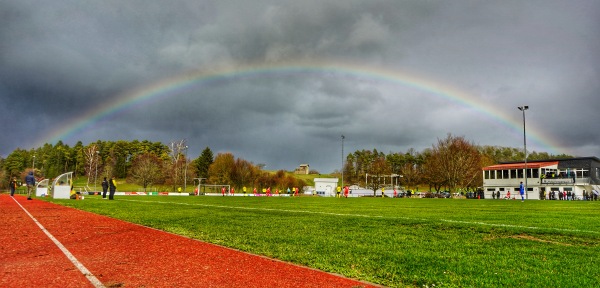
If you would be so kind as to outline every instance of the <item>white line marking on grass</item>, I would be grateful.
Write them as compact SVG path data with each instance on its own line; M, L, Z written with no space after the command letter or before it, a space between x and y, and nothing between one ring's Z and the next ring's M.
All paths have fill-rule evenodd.
M161 201L151 201L129 200L122 200L125 201L135 202L152 203L171 204L180 205L197 206L219 208L235 209L248 210L253 210L272 211L293 213L316 214L339 216L366 217L364 218L389 218L389 217L374 215L352 214L347 214L327 212L323 212L302 210L292 210L280 209L268 208L246 207L234 206L214 205L210 204L188 203L167 202ZM410 219L412 218L397 217L393 217L395 218Z
M235 206L214 205L210 204L188 203L169 202L161 201L147 201L123 199L123 201L169 204L195 206L232 209L249 210L253 210L272 211L294 213L316 214L338 216L374 218L398 219L422 221L426 222L435 221L431 219L394 216L368 215L362 214L349 214L326 212L299 210L276 209L272 208L245 207ZM583 230L547 227L525 226L519 225L503 224L479 222L474 222L457 220L437 219L442 222L473 225L497 227L539 230L550 230L563 232L600 234L600 231Z
M105 288L101 281L98 280L82 263L77 260L71 252L67 250L65 246L60 242L35 218L14 198L13 199L23 210L37 225L54 243L65 255L80 271L91 283L94 287L99 288Z
M538 230L551 230L565 232L576 232L583 233L600 234L600 232L598 231L583 230L575 229L556 228L550 227L523 226L522 225L500 224L493 223L477 222L473 222L456 220L440 219L440 221L452 223L465 224L472 224L484 226L502 227L511 228L527 229Z

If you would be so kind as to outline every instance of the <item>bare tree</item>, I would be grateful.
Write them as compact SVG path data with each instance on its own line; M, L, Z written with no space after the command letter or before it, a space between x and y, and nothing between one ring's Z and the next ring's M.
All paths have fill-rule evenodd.
M253 182L253 177L257 174L259 169L250 162L244 159L236 158L234 166L233 181L237 187L243 187Z
M188 148L185 138L181 140L173 141L169 143L170 156L172 161L173 178L172 179L173 188L176 189L177 184L181 182L182 175L186 165L181 164L182 160L181 161L182 152ZM185 159L185 154L183 163L187 163L187 159ZM180 174L180 170L182 171Z
M427 154L425 160L422 170L422 178L424 182L429 184L431 190L431 186L435 189L438 193L445 184L446 186L446 181L441 172L440 171L440 165L441 161L440 157L436 154Z
M454 137L450 134L444 139L438 139L438 144L433 146L432 153L428 158L426 163L427 173L430 183L436 186L436 190L443 185L448 185L450 189L455 189L464 185L469 185L476 177L481 170L481 157L475 145L465 140L464 137Z
M99 158L97 145L93 144L88 147L83 149L85 160L86 165L85 166L85 171L87 176L87 184L89 187L90 179L90 178L93 174L95 178L96 177L95 173L96 171L95 169L97 166Z
M151 152L147 152L142 154L138 154L134 159L131 167L129 176L132 181L144 187L144 192L146 192L148 186L150 186L153 184L161 182L163 177L162 160L155 154Z

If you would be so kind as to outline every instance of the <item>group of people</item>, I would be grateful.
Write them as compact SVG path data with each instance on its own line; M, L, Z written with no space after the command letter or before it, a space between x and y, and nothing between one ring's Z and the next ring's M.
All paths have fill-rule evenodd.
M337 192L336 196L337 198L341 198L341 194L343 190L343 195L346 199L347 198L350 191L349 187L347 186L342 187L338 186L337 188ZM382 198L383 196L383 188L382 190Z
M540 194L541 200L575 200L576 194L570 191L559 191L553 190L548 192L544 191L540 191Z
M515 197L511 198L511 194L510 190L507 190L505 197L501 197L501 193L500 191L494 192L492 192L492 198L495 199L508 199L506 200L515 199L513 198ZM524 182L520 182L519 190L519 194L521 198L522 202L524 202L525 194L525 189L523 183Z
M560 200L569 201L576 200L593 201L597 201L598 195L592 192L588 192L584 190L581 198L578 198L574 192L570 191L561 191L553 190L549 192L544 191L540 191L540 200Z
M592 192L586 192L584 189L583 194L583 200L586 201L597 201L599 196L597 191L595 190Z
M254 196L259 196L263 195L268 196L273 196L272 192L271 187L265 188L262 189L262 193L259 192L256 187L254 187L252 192ZM235 196L235 190L233 187L228 191L226 187L224 185L221 189L221 193L223 197L227 195L231 196ZM298 196L299 194L299 188L294 186L291 190L288 186L287 190L287 194L291 194L294 196ZM282 189L280 192L279 188L275 189L275 194L278 195L284 192ZM242 190L245 197L247 193L247 188L243 186ZM196 188L196 193L198 193L197 189Z
M111 177L109 181L105 176L102 182L102 190L103 188L102 198L106 200L107 192L109 193L108 198L110 200L114 200L114 195L116 191L117 183L116 185L116 180ZM33 171L30 171L26 176L24 180L27 187L27 200L32 200L32 195L34 192L34 188L36 184L36 180ZM10 196L13 197L16 190L18 186L18 182L16 177L13 177L9 184L10 192Z
M30 171L26 176L24 180L27 187L27 200L32 200L32 193L33 193L36 182L33 171ZM10 188L10 196L13 197L18 185L17 178L13 177L9 184Z
M102 199L106 199L106 195L109 190L109 195L108 199L110 200L114 200L114 196L117 187L116 180L111 177L109 181L105 176L101 184L102 186L103 191L102 195Z

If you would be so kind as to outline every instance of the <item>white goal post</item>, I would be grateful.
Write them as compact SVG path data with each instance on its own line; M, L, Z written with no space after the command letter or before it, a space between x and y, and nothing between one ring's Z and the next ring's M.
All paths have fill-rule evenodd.
M226 184L199 184L197 187L197 194L198 196L202 194L217 194L221 195L222 193L222 188L225 188L225 195L229 195L230 193L230 185Z

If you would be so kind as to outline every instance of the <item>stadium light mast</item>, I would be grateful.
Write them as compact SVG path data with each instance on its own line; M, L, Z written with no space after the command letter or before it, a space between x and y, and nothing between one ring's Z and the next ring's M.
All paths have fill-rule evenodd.
M187 145L183 148L185 149L184 158L185 163L184 166L184 192L186 192L187 176L187 151L189 147Z
M35 175L35 160L36 156L34 155L33 154L32 166L32 170Z
M98 167L97 169L98 165L99 151L96 151L95 172L94 188L94 192L97 192L97 175Z
M342 163L341 172L341 186L343 189L344 185L344 142L345 136L343 135L341 135L341 146L342 158L341 165Z
M527 158L526 139L526 130L525 111L529 109L529 106L519 106L518 108L521 112L522 110L523 118L523 128L524 148L524 167L525 165L524 172L525 183L524 187L526 198L528 193L527 186L527 177L528 179L527 170Z

